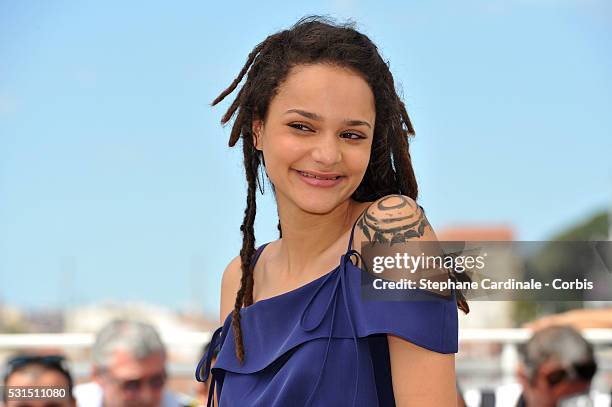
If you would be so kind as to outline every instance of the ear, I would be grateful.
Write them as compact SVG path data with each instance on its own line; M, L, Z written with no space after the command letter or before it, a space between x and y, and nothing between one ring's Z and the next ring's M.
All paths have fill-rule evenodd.
M253 143L256 149L261 151L263 148L263 143L261 135L262 135L263 129L263 121L259 119L254 119L252 123L252 127Z
M539 370L538 375L541 378L542 384L548 390L555 385L551 386L546 379L548 375L554 372L559 370L559 365L554 362L549 360L542 363Z
M524 387L529 387L529 379L523 365L519 365L516 371L516 375L519 383Z

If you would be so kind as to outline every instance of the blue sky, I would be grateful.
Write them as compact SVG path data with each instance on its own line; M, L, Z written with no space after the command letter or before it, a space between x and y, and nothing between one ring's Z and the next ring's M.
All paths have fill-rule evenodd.
M0 1L0 301L13 305L32 307L68 306L104 300L153 302L177 308L194 307L217 316L221 273L240 248L240 226L246 199L240 150L227 148L230 127L222 128L218 123L235 94L213 109L209 103L232 82L252 48L266 36L291 25L303 15L314 13L355 20L359 29L372 38L389 64L417 131L411 148L421 192L420 200L435 228L468 224L511 225L520 240L541 240L612 203L612 154L611 3L604 0L571 0L384 2L340 1L290 5L280 2L230 2L4 1ZM271 195L260 197L256 228L258 244L276 239L276 214Z

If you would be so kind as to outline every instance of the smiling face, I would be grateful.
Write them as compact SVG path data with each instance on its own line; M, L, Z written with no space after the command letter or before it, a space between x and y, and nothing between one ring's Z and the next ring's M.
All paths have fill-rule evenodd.
M295 206L306 212L319 214L328 213L350 197L362 181L369 162L375 123L375 102L373 94L367 82L356 73L348 69L326 64L302 65L292 68L270 103L265 121L255 120L253 124L254 143L257 149L263 152L267 174L274 186L278 204Z

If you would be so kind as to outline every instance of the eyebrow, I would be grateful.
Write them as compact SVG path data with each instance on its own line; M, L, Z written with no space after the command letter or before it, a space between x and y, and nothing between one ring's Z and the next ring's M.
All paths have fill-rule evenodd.
M322 117L315 113L306 111L299 109L290 109L285 112L285 114L292 113L296 113L313 120L322 121ZM371 129L371 125L366 121L351 119L344 119L343 123L350 126L354 126L365 125Z

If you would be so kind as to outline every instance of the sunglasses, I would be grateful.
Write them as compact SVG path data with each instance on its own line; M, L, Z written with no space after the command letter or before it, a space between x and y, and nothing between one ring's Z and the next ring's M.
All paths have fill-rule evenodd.
M144 378L132 379L123 380L112 377L108 375L119 387L122 390L127 393L134 393L138 392L142 389L144 385L148 385L148 387L154 390L159 390L163 388L166 382L167 378L167 374L164 372L157 374L153 375L148 378Z
M554 386L567 379L585 381L591 381L597 370L597 365L593 362L586 362L582 363L577 363L572 365L567 369L559 369L550 373L546 376L546 380L550 386Z
M19 355L11 358L6 362L7 369L4 375L7 377L17 370L27 365L34 364L39 364L58 371L68 378L70 378L69 370L64 356L60 355Z

